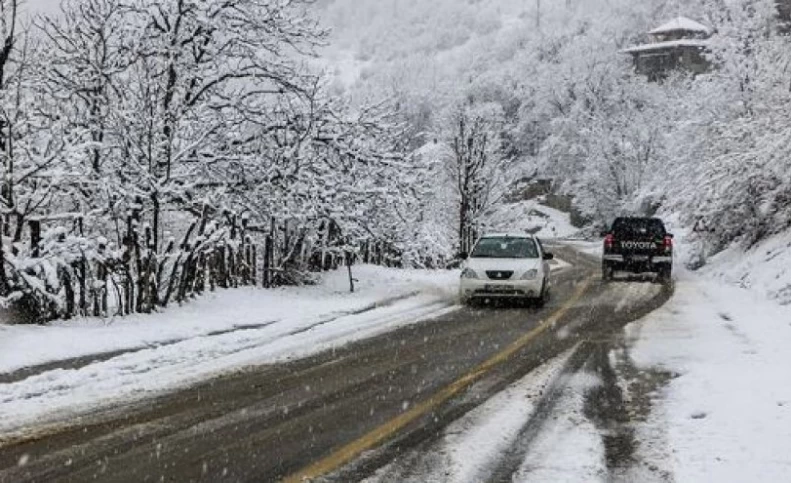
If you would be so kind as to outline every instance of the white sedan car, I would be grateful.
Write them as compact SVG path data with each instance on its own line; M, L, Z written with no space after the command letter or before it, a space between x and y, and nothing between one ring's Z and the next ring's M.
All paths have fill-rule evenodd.
M490 234L481 238L470 254L461 254L465 259L460 284L460 297L466 303L478 299L508 298L530 300L542 305L547 300L550 286L550 267L548 261L554 258L553 254L545 251L539 239L531 235L523 234Z

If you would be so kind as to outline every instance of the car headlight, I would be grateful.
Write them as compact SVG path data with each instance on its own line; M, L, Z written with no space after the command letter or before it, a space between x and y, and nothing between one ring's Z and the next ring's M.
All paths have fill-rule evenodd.
M522 277L523 280L534 280L537 278L538 274L538 270L536 269L532 269L525 272L525 273Z
M461 278L466 279L476 279L478 278L477 273L473 270L469 268L466 268L462 271Z

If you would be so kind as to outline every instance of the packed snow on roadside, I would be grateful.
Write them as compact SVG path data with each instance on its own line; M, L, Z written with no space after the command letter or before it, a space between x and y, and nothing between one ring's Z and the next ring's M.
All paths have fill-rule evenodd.
M534 234L540 238L552 239L570 237L580 230L570 224L570 214L543 205L535 200L528 200L514 203L509 203L499 206L487 221L489 231L496 232L525 232Z
M0 324L0 374L33 365L94 354L141 348L147 348L213 333L276 322L291 329L297 329L317 317L326 318L357 311L410 295L420 296L425 301L454 300L458 272L452 271L397 270L374 266L357 266L352 271L356 280L354 293L350 293L348 275L345 268L326 274L319 285L266 290L258 288L244 288L214 291L181 306L175 306L159 314L140 314L115 318L79 318L67 321L56 321L47 326L18 325L14 326Z
M722 282L742 270L755 280L771 280L765 272L778 273L779 269L772 264L760 264L755 261L770 253L759 255L749 254L735 267L717 263L702 274L680 273L676 282L676 294L668 304L643 320L629 327L629 334L635 341L632 356L639 367L660 369L676 375L659 394L649 420L642 427L643 439L652 443L643 458L673 475L676 481L787 481L791 461L791 387L788 370L791 365L791 309L771 302L760 292L742 289ZM723 255L722 259L734 260L734 253ZM660 441L655 441L657 433L663 436Z
M87 319L57 322L51 326L0 326L0 377L24 367L95 354L120 353L82 365L46 368L0 384L0 405L4 417L0 421L0 433L8 437L28 426L66 417L118 401L144 397L160 391L190 384L198 380L249 365L282 361L305 356L455 310L457 271L413 271L364 266L355 268L356 293L350 294L346 269L326 275L321 285L273 290L251 289L222 290L159 314L134 316L115 320Z
M782 481L787 479L791 461L787 451L791 444L791 389L787 368L791 366L791 271L791 232L775 236L746 251L736 246L710 258L700 271L690 272L677 262L685 260L695 251L682 232L677 238L678 244L674 296L667 304L643 319L627 326L626 335L630 357L643 374L656 373L669 374L670 380L651 395L652 404L647 420L633 420L638 443L634 457L641 463L626 474L639 475L641 481L659 481L666 475L677 481ZM607 467L598 467L593 459L579 468L555 455L552 463L542 469L540 461L528 475L530 481L558 481L578 479L586 467L586 479L607 479ZM575 423L577 437L550 446L552 450L568 448L575 454L594 454L595 441L585 442L585 432ZM601 243L571 242L574 247L589 254L601 255ZM551 428L543 431L539 441L550 441L556 431ZM572 419L575 412L572 400L567 419ZM539 444L535 447L539 460L541 453Z

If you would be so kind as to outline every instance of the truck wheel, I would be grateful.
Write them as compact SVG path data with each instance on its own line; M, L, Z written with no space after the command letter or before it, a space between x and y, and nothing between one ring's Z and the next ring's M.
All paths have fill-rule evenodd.
M672 267L666 267L660 269L658 273L658 281L661 283L666 285L671 283L672 279Z
M614 277L614 269L610 266L606 264L602 264L602 277L603 281L608 282L612 281Z

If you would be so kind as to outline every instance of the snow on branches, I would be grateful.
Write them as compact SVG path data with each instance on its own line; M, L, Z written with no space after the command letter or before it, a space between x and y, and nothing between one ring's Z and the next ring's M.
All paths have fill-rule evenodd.
M366 248L369 257L398 257L398 248L383 243L392 233L400 183L396 175L408 168L397 122L388 103L353 107L328 95L327 82L308 65L326 36L311 16L310 2L299 0L66 0L58 16L39 18L29 30L4 29L10 48L3 60L1 144L3 148L1 295L6 302L17 301L36 321L82 314L148 312L209 288L256 283L298 283L312 279L307 271L335 266ZM16 12L3 8L5 27L17 18Z

